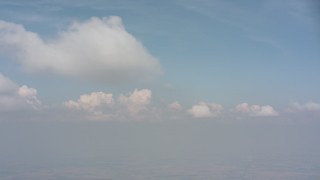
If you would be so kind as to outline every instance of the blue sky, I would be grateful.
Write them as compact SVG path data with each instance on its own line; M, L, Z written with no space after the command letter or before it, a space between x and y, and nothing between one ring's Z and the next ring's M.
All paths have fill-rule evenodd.
M27 1L1 1L1 37L1 61L0 71L4 77L19 86L25 85L29 88L36 90L36 97L43 107L58 106L69 100L76 100L80 95L95 92L111 93L115 98L121 94L130 94L136 89L149 89L154 106L165 106L173 102L178 102L185 112L194 105L200 102L220 104L229 110L242 103L255 104L259 106L267 105L285 112L294 102L304 107L308 103L312 103L318 108L320 86L316 79L320 76L319 65L319 43L318 3L314 1L261 1L257 2L205 1L177 1L156 2L142 1L94 1L89 3L84 1ZM98 29L111 28L102 34L94 34ZM115 37L116 30L111 26L119 26L123 30ZM22 27L24 29L11 36L10 31L14 31ZM11 39L18 38L15 42L4 41L5 37ZM34 36L23 40L22 36ZM15 26L9 31L8 26Z
M32 179L65 178L88 179L88 177L122 179L157 179L167 177L171 179L212 179L216 177L227 179L319 179L320 147L318 142L320 110L320 32L319 15L320 3L316 0L263 0L259 1L187 0L138 1L120 0L73 1L69 0L46 1L34 0L0 0L0 148L0 179L16 179L28 177Z

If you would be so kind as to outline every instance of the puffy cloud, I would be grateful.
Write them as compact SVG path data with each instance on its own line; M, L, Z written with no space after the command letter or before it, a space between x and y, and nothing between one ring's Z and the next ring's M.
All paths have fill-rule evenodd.
M124 105L131 114L135 114L142 111L146 109L147 105L150 104L152 95L151 90L147 89L137 90L136 88L132 94L131 92L128 96L122 95L120 95L119 99L118 99L121 104Z
M7 54L15 59L22 64L25 69L31 72L48 71L64 75L84 78L101 81L109 83L119 83L139 79L139 80L152 77L162 71L157 60L149 54L142 44L134 37L126 31L119 17L113 16L102 18L93 17L85 22L75 22L59 34L56 39L44 40L36 33L28 31L21 25L0 20L0 51Z
M31 88L25 85L19 87L16 83L12 81L8 78L4 76L0 73L0 106L1 110L13 110L26 108L30 108L36 109L40 108L42 102L38 99L37 94L37 90L33 88Z
M269 105L250 105L247 103L241 103L235 107L235 111L237 112L246 113L250 115L251 116L277 116L280 114L276 111L275 111L273 107Z
M197 104L192 106L192 108L188 110L188 113L192 115L193 117L198 118L214 117L219 115L223 109L222 105L213 103L209 103L201 102Z
M114 95L101 92L92 92L91 94L87 94L81 95L79 99L76 101L70 100L64 103L65 106L71 109L81 109L86 111L93 112L97 111L100 107L105 106L105 105L110 107L111 106L115 103L112 96Z
M42 103L40 101L37 97L37 90L33 88L29 88L28 86L24 85L20 87L17 92L19 96L23 98L27 104L28 104L34 107L35 108Z
M112 114L108 112L112 107L114 104L113 95L109 93L99 92L93 92L89 94L82 94L77 101L70 100L64 103L64 106L68 108L69 109L73 109L81 111L87 114L87 118L91 120L111 119L109 118L114 116Z
M178 111L182 110L182 108L181 104L176 101L168 105L168 109Z
M139 113L143 111L148 110L147 106L151 103L151 91L147 89L137 90L137 89L127 95L121 95L118 97L118 101L115 102L112 94L108 93L100 92L93 92L89 94L85 94L80 96L78 100L74 101L75 100L70 100L64 103L64 106L69 109L79 110L77 111L87 113L87 118L91 120L122 120L128 117L128 115L137 119L140 118ZM148 109L151 111L145 113L150 113L153 109Z
M308 101L310 102L307 102L303 104L298 103L296 102L289 105L291 106L287 109L290 111L320 111L320 103L316 103L312 101Z

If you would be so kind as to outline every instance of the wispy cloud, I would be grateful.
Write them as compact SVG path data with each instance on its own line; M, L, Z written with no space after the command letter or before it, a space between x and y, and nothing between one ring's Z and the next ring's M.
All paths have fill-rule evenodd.
M253 41L255 41L279 50L284 54L288 53L288 48L284 45L285 44L267 30L272 26L275 26L273 17L269 15L274 14L275 8L271 8L274 6L269 6L265 5L267 1L258 1L254 3L249 7L244 5L240 3L220 0L215 0L211 1L205 0L197 1L189 0L185 1L181 0L180 5L186 9L199 14L207 17L216 21L226 24L242 31L247 37ZM280 11L291 11L288 9L283 9ZM283 1L282 4L286 4ZM287 6L283 5L285 7Z
M319 31L320 24L318 23L319 17L319 10L320 4L318 1L308 0L303 1L301 0L286 0L282 1L272 0L268 0L263 3L265 9L277 13L285 13L288 17L305 26L316 27Z

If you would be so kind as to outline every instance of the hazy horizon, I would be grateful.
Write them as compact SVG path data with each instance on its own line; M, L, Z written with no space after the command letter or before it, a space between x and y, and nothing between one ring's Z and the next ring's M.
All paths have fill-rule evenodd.
M264 0L260 1L188 0L139 1L117 0L72 1L68 0L44 1L0 0L0 180L22 180L56 179L60 180L123 179L139 180L144 179L247 179L312 180L320 179L320 146L318 142L320 123L320 50L320 3L315 0Z

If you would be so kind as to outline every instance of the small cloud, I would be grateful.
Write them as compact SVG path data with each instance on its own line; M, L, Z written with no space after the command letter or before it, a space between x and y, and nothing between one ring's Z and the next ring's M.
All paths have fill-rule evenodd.
M19 87L16 83L11 80L0 73L0 106L1 110L14 110L28 108L38 109L41 105L41 101L38 99L37 94L37 90L33 88L31 88L25 85Z
M150 104L151 100L152 94L151 90L147 89L137 90L137 89L133 92L126 96L124 95L120 95L120 97L118 99L119 103L126 107L126 108L130 114L136 114L144 110L146 110L148 104Z
M29 88L28 86L24 85L20 87L17 92L19 96L25 99L25 102L35 108L41 104L40 100L37 97L37 90L33 88Z
M158 60L152 56L142 44L134 36L127 32L123 25L120 17L114 16L101 18L93 17L85 22L75 22L68 27L58 35L56 39L44 40L36 33L28 31L21 25L0 20L0 52L4 53L10 56L22 65L28 72L51 72L73 77L109 83L122 83L144 79L149 79L161 73L161 69Z
M81 95L79 99L77 101L73 101L71 100L65 103L65 106L71 109L82 109L86 111L94 111L95 109L105 105L110 106L112 106L114 102L112 95L113 94L108 94L101 92L92 92L91 94L87 94Z
M273 107L269 105L250 105L247 103L241 103L235 107L235 111L238 112L247 114L251 116L277 116L280 114L276 111L275 111Z
M292 112L301 111L320 111L320 103L316 103L312 101L308 101L310 102L307 102L303 104L297 102L290 104L289 109L288 107L288 111Z
M213 103L200 102L197 104L192 106L192 108L188 110L188 113L194 117L197 118L202 118L215 117L219 115L223 109L222 105Z
M114 104L113 95L108 93L98 92L91 92L93 93L81 95L79 99L76 101L70 100L64 103L64 106L70 109L80 110L85 112L89 114L89 119L97 120L100 119L105 119L111 117L105 113L105 109L108 108L112 107Z
M182 109L182 105L176 101L168 105L168 109L176 111L181 111Z

